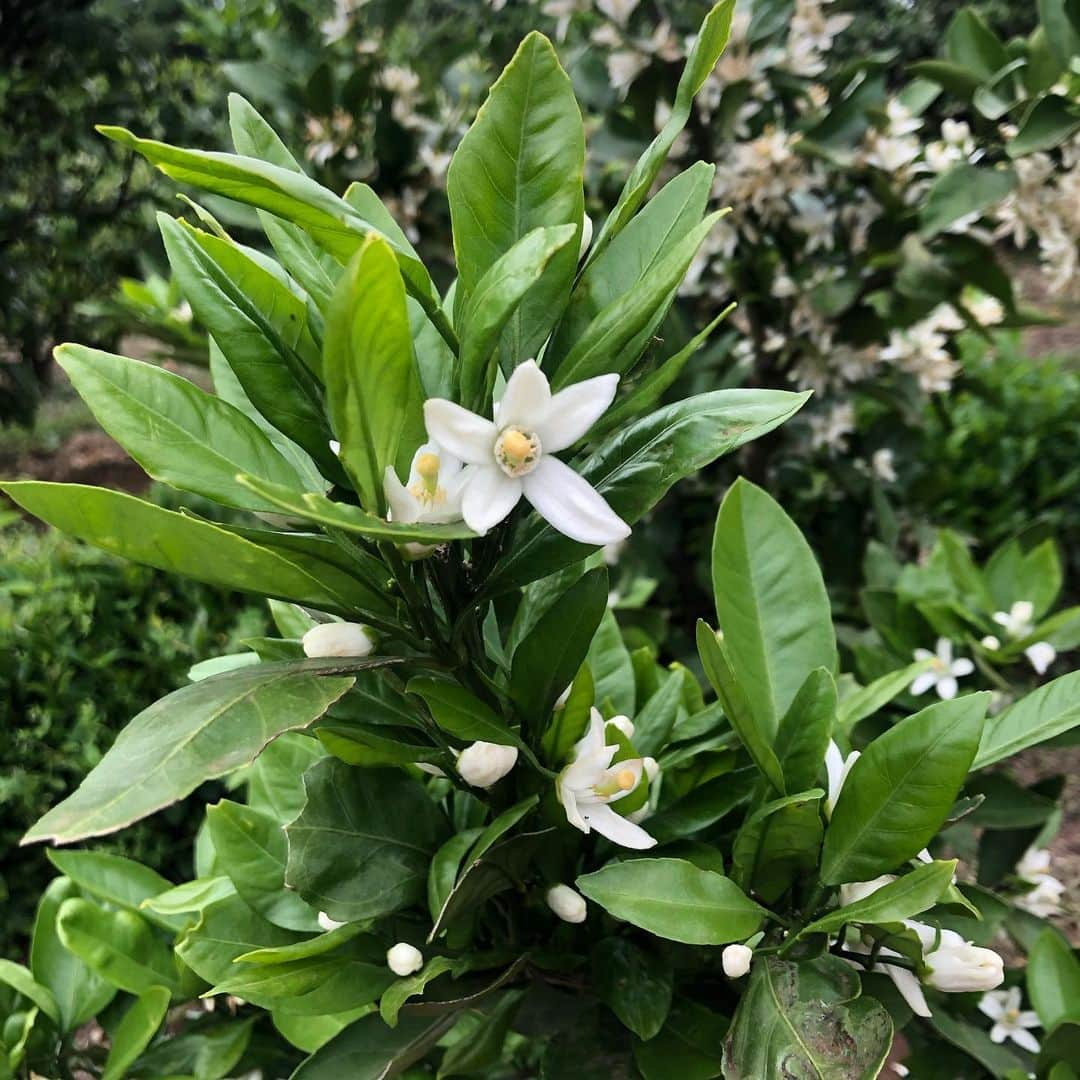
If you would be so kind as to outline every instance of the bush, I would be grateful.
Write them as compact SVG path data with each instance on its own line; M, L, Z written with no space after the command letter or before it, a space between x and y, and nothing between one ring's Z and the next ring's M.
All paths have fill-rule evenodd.
M97 762L127 721L163 694L183 686L188 667L211 652L226 651L239 640L263 634L267 619L261 609L195 583L175 581L158 572L123 562L53 532L45 533L9 519L1 534L5 554L0 566L0 696L5 708L5 737L0 748L0 851L0 900L6 916L0 929L0 953L9 957L24 953L34 907L51 871L38 853L17 847L21 835L48 806L70 791ZM167 873L186 874L190 869L189 845L198 821L198 799L191 799L158 819L139 825L109 845Z

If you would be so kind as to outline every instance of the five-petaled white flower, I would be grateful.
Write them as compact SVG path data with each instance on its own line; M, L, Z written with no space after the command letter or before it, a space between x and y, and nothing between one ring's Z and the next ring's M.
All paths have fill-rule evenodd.
M996 990L985 993L978 1003L979 1010L994 1022L990 1032L990 1038L995 1043L1002 1043L1008 1038L1022 1048L1034 1054L1039 1052L1041 1046L1029 1029L1040 1026L1036 1012L1021 1010L1021 987L1013 986L1006 990Z
M1027 600L1020 600L1013 603L1008 612L1000 611L993 615L994 622L1001 626L1010 639L1019 640L1030 636L1034 630L1034 604ZM1056 658L1057 654L1053 645L1046 641L1034 643L1023 651L1038 675L1043 675Z
M1021 881L1033 887L1023 894L1013 900L1017 906L1041 918L1062 913L1062 899L1067 887L1049 872L1051 864L1051 853L1045 849L1029 848L1016 866L1016 874Z
M418 448L413 458L407 484L402 484L392 467L387 467L384 478L384 490L390 510L391 521L404 523L446 523L462 520L461 505L463 488L467 477L461 461L441 448L437 442L429 441Z
M483 534L508 515L522 496L558 531L584 544L605 545L628 537L630 528L587 481L553 455L578 441L613 402L619 376L615 374L601 375L570 386L552 395L548 379L532 359L520 365L511 376L494 411L494 420L487 420L446 399L429 399L423 407L428 436L468 465L462 503L462 515L469 528Z
M941 699L948 700L954 699L958 691L958 678L971 674L974 670L974 664L970 658L961 658L953 659L953 643L945 638L938 638L935 652L919 648L914 651L914 658L918 661L931 661L931 669L916 676L910 687L911 693L918 696L934 688Z
M653 847L658 842L638 825L617 813L608 804L625 797L637 788L645 771L644 759L625 760L611 765L619 746L605 744L605 722L596 708L591 711L589 726L584 736L575 744L571 761L556 779L556 794L565 811L569 822L586 834L594 829L613 842L624 847L641 850Z

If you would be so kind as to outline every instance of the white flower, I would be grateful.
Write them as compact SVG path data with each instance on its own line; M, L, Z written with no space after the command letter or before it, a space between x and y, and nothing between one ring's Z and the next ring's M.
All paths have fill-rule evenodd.
M591 712L589 727L582 739L575 745L571 762L559 775L556 781L556 794L565 811L570 824L587 834L594 829L614 843L630 848L641 850L653 847L657 841L638 825L617 814L608 804L624 797L636 789L644 771L644 761L640 759L621 761L612 768L612 760L619 747L604 743L605 724L599 711L594 708Z
M889 448L881 448L873 453L871 459L871 468L875 477L885 483L894 483L897 479L894 463L894 451Z
M830 740L826 751L825 762L828 780L828 792L826 800L826 815L830 818L849 772L860 756L859 751L851 751L845 759L835 741Z
M894 136L904 136L919 130L922 126L922 120L914 115L904 104L897 99L892 99L887 102L885 111L887 116L889 133Z
M953 931L941 930L937 948L924 955L925 974L923 982L943 992L968 992L994 989L1004 980L1004 968L1002 958L992 950L975 946ZM925 930L931 938L936 936L934 929L908 920L904 925ZM919 932L925 949L927 945L927 934Z
M302 645L305 655L310 658L351 657L366 657L375 649L375 643L366 627L360 624L347 622L331 622L314 626L303 635Z
M551 393L548 380L532 359L520 365L511 376L491 422L446 399L428 399L423 408L429 437L471 466L465 485L461 510L465 521L472 530L483 534L506 517L522 496L560 533L585 544L602 545L626 538L631 531L589 483L553 455L578 441L613 402L619 376L614 373L598 376Z
M750 969L753 955L752 949L742 944L730 944L723 949L721 957L724 974L730 978L738 978L747 974Z
M1004 319L1004 308L1001 302L994 297L987 294L982 294L971 301L967 305L972 315L979 324L984 327L998 324Z
M596 0L596 7L600 12L620 25L625 26L630 16L639 4L640 0Z
M998 651L1001 647L1001 640L994 635L985 635L980 641L980 645L984 648L990 651Z
M1016 872L1021 881L1035 887L1013 900L1017 906L1039 917L1044 918L1061 913L1062 909L1061 899L1066 890L1065 885L1049 873L1051 864L1050 850L1029 848L1017 865Z
M340 928L346 924L333 919L325 912L319 911L317 918L318 925L325 931L332 931Z
M930 1017L932 1013L927 1003L918 977L907 968L888 963L884 958L901 958L901 954L888 948L880 948L873 964L867 970L884 974L893 982L897 990L915 1014L922 1017ZM872 947L860 939L846 944L847 951L869 955Z
M1043 675L1058 656L1055 647L1047 642L1037 642L1025 649L1024 653L1038 675Z
M413 458L407 485L403 485L392 468L388 466L384 476L384 490L390 509L391 520L404 523L445 523L462 520L461 505L463 489L467 476L460 461L440 447L437 442L429 441L418 448Z
M1021 990L1017 985L1005 990L988 991L978 1003L979 1010L994 1022L990 1032L990 1038L995 1043L1002 1043L1008 1038L1022 1048L1034 1054L1039 1053L1040 1045L1029 1029L1040 1026L1036 1013L1032 1011L1021 1011Z
M405 977L419 970L423 965L423 955L417 948L406 942L398 942L387 951L386 958L387 965L392 972L400 977Z
M970 658L953 659L952 653L953 645L947 638L939 638L934 653L922 648L914 650L914 660L919 661L931 661L931 669L916 676L910 687L910 692L918 697L933 688L942 700L954 699L958 691L957 678L972 674L975 666Z
M630 87L638 76L648 65L649 59L646 54L630 49L622 49L610 53L607 59L608 76L613 88L617 91L620 97L625 97Z
M1033 619L1035 607L1031 601L1021 600L1013 603L1008 613L1001 611L994 613L993 620L1002 627L1009 638L1020 639L1027 637L1034 631ZM1025 649L1024 653L1034 669L1040 675L1044 674L1057 657L1056 649L1048 642L1037 642Z
M482 741L477 741L460 753L457 762L457 770L461 777L471 786L485 788L491 787L511 771L515 765L518 757L518 748Z
M891 1067L896 1074L901 1077L906 1077L911 1074L909 1069L901 1063L893 1063Z
M587 916L587 907L585 899L571 887L565 884L558 884L548 890L545 897L547 904L560 920L571 923L581 923L585 921Z

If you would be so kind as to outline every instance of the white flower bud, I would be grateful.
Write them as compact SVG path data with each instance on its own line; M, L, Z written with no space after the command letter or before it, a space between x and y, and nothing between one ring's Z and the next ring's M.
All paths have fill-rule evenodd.
M994 635L985 635L980 642L981 646L987 650L996 651L1001 648L1001 641Z
M510 772L516 763L518 755L518 748L482 741L477 741L463 751L458 757L457 769L461 777L472 787L489 788Z
M590 216L586 213L583 217L582 229L579 252L579 260L585 255L591 243L593 235L593 224Z
M325 912L320 911L317 918L318 924L324 931L332 931L338 929L346 924L333 919Z
M627 739L632 739L635 730L635 726L631 720L624 715L618 715L610 719L607 723L613 726Z
M389 949L386 955L387 966L396 975L403 977L415 973L423 966L423 955L417 948L406 942L399 942Z
M660 773L660 767L655 758L650 756L643 759L643 767L649 783L652 784L656 780Z
M730 978L740 978L749 972L753 955L753 950L742 944L732 944L724 947L721 958L724 974Z
M992 950L975 946L962 941L958 943L944 944L923 958L927 971L923 978L924 983L944 992L957 993L992 990L1001 984L1004 978L1002 958Z
M585 899L567 884L559 884L552 887L547 891L546 900L549 907L561 920L571 923L583 923L587 916L587 905Z
M310 658L351 657L365 657L374 650L375 644L366 627L360 624L344 622L332 622L315 626L305 633L302 639L304 654Z

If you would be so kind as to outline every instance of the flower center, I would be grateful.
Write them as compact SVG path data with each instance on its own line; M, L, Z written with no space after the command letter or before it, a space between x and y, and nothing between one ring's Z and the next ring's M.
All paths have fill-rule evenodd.
M936 673L942 674L947 673L948 668L944 660L939 657L935 657L931 663L931 669Z
M536 434L511 425L501 431L495 443L494 453L497 464L508 476L516 478L526 475L535 469L539 462L542 451L540 440Z
M1020 1009L1018 1008L1007 1009L1003 1018L1006 1024L1015 1025L1020 1015Z
M635 786L636 776L633 770L629 769L622 769L617 773L615 778L619 788L625 791L629 791Z
M429 505L438 505L446 500L446 491L438 486L438 481L441 462L438 454L428 452L419 456L415 463L416 472L420 478L419 482L414 484L408 489L411 495L420 502Z

